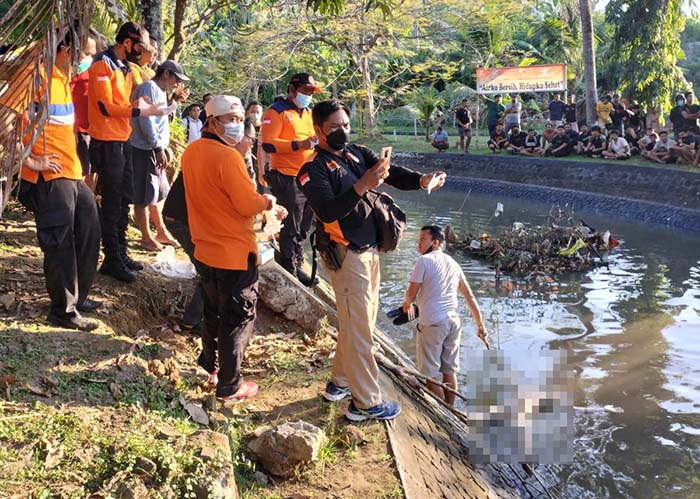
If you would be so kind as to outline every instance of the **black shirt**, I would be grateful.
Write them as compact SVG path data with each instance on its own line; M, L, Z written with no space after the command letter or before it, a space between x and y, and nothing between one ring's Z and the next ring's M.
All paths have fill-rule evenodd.
M582 143L584 147L590 142L591 136L590 132L586 132L588 133L580 133L578 137L578 141Z
M535 134L531 139L529 135L526 135L525 139L524 140L524 147L526 147L530 149L534 149L540 146L540 139L539 135Z
M372 150L360 145L348 145L343 156L337 156L317 147L315 157L301 167L296 179L298 186L305 195L317 220L322 222L327 232L337 234L338 229L351 250L363 250L377 245L378 241L377 227L372 210L366 196L359 196L353 187L355 183L365 172L380 160ZM384 181L389 185L402 190L419 190L421 174L399 166L391 165L388 178Z
M501 142L506 139L506 134L504 131L498 132L495 129L491 134L491 140L497 144Z
M671 110L669 118L673 125L674 132L678 132L684 129L685 124L685 120L682 116L682 112L685 108L685 106L676 106Z
M565 118L565 122L569 123L573 123L576 122L576 105L577 104L574 103L570 104L565 104L563 109Z
M525 143L525 140L528 136L526 132L521 131L517 134L511 133L508 140L510 144L516 147L524 147Z
M463 123L467 124L471 124L472 120L471 118L470 111L463 108L461 108L456 111L456 116L457 124L458 128L464 128Z
M623 122L624 119L627 115L626 109L624 105L620 103L616 104L613 104L613 110L611 118L613 126L619 127Z
M570 140L568 136L566 134L560 135L557 134L551 139L552 149L557 149L563 145L565 144L569 144Z
M565 133L565 134L568 138L570 142L574 143L578 142L579 138L579 133L574 130L570 130L570 131Z
M171 187L163 206L162 213L163 217L168 217L178 221L187 223L188 219L188 214L186 202L183 176L180 172Z
M604 148L606 144L606 140L604 136L602 135L597 136L599 137L595 137L591 136L589 142L591 144L594 149L599 149Z
M687 130L698 127L698 120L695 118L685 119L683 117L684 125L682 129ZM687 113L694 114L700 111L700 105L696 104L688 105L687 103L682 109Z
M627 141L630 147L639 147L638 144L639 138L638 136L634 137L633 138L630 134L626 133L624 137Z

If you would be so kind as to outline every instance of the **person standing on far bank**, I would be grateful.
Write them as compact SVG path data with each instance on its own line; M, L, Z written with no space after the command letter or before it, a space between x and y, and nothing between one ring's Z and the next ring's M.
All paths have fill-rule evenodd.
M313 216L303 193L298 187L295 180L300 168L312 155L316 139L310 109L313 94L320 94L320 87L309 73L300 73L292 76L288 85L288 93L286 99L273 104L263 115L260 136L263 150L271 156L270 171L260 183L264 186L268 183L272 193L289 214L280 232L278 263L305 285L310 287L318 282L301 269L303 261L303 244L309 233L313 222Z

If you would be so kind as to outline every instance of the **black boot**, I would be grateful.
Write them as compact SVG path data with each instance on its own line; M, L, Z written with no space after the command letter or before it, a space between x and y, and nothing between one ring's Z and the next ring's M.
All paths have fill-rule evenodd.
M126 266L118 254L106 254L103 262L99 270L100 274L108 275L121 281L129 283L135 281L138 275L128 268Z
M140 271L144 269L143 265L139 262L134 260L128 256L127 247L126 245L120 246L120 257L125 266L129 269L133 271Z
M56 314L54 312L50 312L46 320L52 325L61 328L84 331L92 331L98 327L97 323L84 319L80 315L72 316L68 316Z

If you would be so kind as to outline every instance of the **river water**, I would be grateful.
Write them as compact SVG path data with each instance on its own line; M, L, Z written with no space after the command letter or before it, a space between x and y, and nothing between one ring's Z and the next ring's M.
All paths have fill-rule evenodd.
M700 235L608 217L604 218L577 210L578 216L597 229L609 229L623 243L611 254L609 265L584 273L556 277L555 282L533 285L505 277L496 285L494 269L457 251L451 254L461 265L478 300L488 328L506 356L536 355L542 349L565 348L576 377L574 462L560 467L559 476L566 497L700 497ZM381 307L385 312L400 304L417 254L416 241L422 224L452 224L460 235L466 230L495 232L517 221L535 224L545 224L551 205L472 193L465 199L465 192L445 190L431 194L389 190L408 215L409 228L399 251L382 256ZM393 326L380 309L379 326L388 333L409 353L415 352L413 326ZM483 347L477 339L467 310L462 300L463 336L461 356ZM497 202L502 202L505 210L498 218L492 218Z

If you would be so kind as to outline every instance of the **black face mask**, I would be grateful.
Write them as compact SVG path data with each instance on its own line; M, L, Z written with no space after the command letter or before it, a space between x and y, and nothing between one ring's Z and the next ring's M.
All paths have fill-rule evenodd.
M128 51L126 55L127 61L138 64L138 63L142 56L142 54L134 49L132 45L132 50Z
M348 140L348 135L344 128L338 128L326 136L326 142L329 147L337 151L341 151L346 147Z

